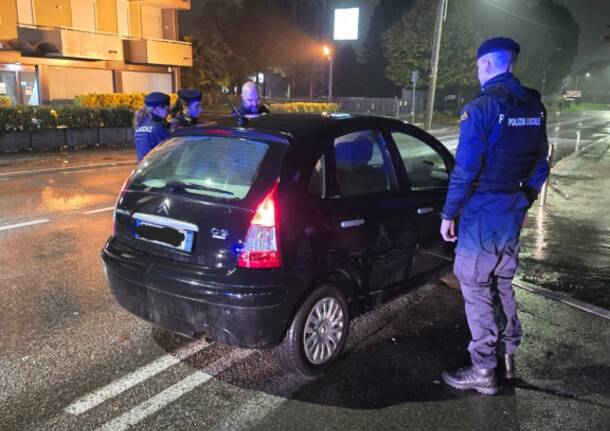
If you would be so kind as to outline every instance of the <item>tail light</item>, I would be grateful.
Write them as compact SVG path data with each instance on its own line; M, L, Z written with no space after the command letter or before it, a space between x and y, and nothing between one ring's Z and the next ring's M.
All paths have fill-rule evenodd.
M113 213L112 226L112 236L116 236L117 232L117 222L116 217L117 219L116 211L120 203L128 184L130 177L131 179L131 173L124 182L119 193L115 204L115 208Z
M244 246L241 251L238 258L238 267L247 268L266 269L279 268L281 264L280 256L278 246L278 231L277 227L278 215L277 190L277 182L266 195L262 202L259 204L249 226Z

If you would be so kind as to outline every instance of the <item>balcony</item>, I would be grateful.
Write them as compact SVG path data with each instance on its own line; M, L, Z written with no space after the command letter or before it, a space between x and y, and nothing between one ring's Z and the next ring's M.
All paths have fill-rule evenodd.
M29 54L57 58L72 58L90 60L108 60L123 61L123 44L121 38L116 34L87 31L60 27L25 26L21 24L18 28L18 40L30 48L25 50Z
M132 1L138 1L144 4L155 6L159 7L163 9L189 10L191 9L191 0L129 0Z
M190 43L170 40L152 39L125 39L124 43L125 61L137 64L147 64L191 67L193 63L192 56L192 47Z

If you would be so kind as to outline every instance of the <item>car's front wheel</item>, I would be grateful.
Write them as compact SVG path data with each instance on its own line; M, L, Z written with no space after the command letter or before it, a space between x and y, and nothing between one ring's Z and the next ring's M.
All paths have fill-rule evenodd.
M291 371L304 376L313 377L318 376L330 367L339 357L345 345L347 339L349 326L349 315L347 302L343 294L335 287L328 285L323 285L313 291L303 303L297 312L287 332L283 341L277 349L278 355L284 367Z

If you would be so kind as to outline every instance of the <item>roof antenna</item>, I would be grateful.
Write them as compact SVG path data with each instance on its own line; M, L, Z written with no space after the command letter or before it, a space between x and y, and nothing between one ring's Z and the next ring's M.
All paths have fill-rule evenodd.
M246 126L249 122L249 121L248 117L240 113L233 103L231 102L229 98L227 98L232 110L232 114L236 116L237 118L237 122L239 126Z

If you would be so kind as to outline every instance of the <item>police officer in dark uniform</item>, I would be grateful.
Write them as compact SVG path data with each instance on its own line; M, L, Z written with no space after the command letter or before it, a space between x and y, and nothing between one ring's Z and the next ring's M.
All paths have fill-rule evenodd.
M202 111L201 104L202 94L200 90L190 89L180 89L178 92L178 100L172 110L172 115L173 117L171 121L172 130L181 127L195 126L199 121L199 116Z
M252 81L246 81L242 87L241 95L242 103L233 114L242 117L256 117L270 112L268 108L263 104L256 84Z
M169 137L169 124L165 119L169 112L170 96L164 93L154 92L147 95L144 100L145 106L135 113L135 132L134 137L138 162L144 158L147 154L161 142Z
M443 380L452 387L462 390L473 389L484 394L496 394L499 389L495 368L504 369L506 379L514 376L513 356L520 343L522 335L512 283L517 267L520 233L528 208L532 205L549 173L547 158L546 112L538 92L522 86L511 72L520 48L516 42L507 38L494 38L482 43L477 52L478 77L483 91L462 110L459 142L456 154L456 161L442 215L441 233L446 241L457 242L454 271L460 282L468 323L472 338L468 348L473 365L453 372L445 371L442 375ZM498 297L505 322L499 329L494 313L494 296ZM458 237L455 234L455 219L460 216Z

